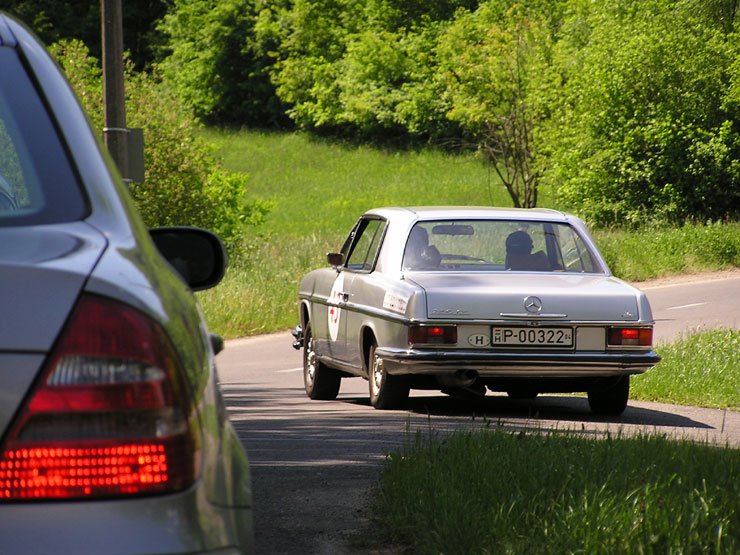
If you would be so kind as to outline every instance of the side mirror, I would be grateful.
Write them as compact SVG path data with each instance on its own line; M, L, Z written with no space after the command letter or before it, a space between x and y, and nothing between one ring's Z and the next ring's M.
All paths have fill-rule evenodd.
M181 276L194 292L211 288L218 284L223 278L227 263L227 256L223 244L217 235L204 229L188 227L164 227L150 230L150 234L156 246L162 255Z
M339 253L327 253L327 261L332 267L336 268L342 266L344 263L344 259L343 254Z

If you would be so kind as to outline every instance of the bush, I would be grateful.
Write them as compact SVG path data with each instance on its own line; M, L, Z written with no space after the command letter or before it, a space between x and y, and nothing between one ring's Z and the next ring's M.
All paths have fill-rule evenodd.
M551 153L548 178L559 186L563 201L593 224L639 226L651 221L679 223L694 218L714 220L737 216L740 203L740 134L738 105L732 101L728 72L738 55L737 34L727 33L728 14L710 12L703 1L648 0L638 3L592 3L573 1L556 50L563 92L553 108L548 145Z
M285 112L286 108L275 94L275 86L270 82L269 69L275 61L271 51L279 49L273 37L269 32L257 33L256 28L260 19L261 3L253 0L175 0L158 29L168 37L168 55L160 64L164 77L174 88L179 98L200 118L210 123L282 127L290 124Z
M150 75L145 73L132 73L130 66L126 73L127 125L144 128L145 146L145 183L132 183L130 190L147 225L151 226L188 225L208 228L219 234L232 255L236 254L246 224L259 224L268 209L264 203L246 203L245 198L247 174L228 172L219 166L210 146L196 135L197 123L189 113L181 109L177 99ZM96 61L80 41L64 41L51 46L51 51L59 61L77 93L95 128L102 129L103 125L101 73Z

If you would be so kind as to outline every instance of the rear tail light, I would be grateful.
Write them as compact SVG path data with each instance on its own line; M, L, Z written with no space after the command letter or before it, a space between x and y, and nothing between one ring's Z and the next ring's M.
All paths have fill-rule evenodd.
M197 424L173 347L161 327L142 313L116 301L93 296L83 296L57 343L38 382L14 422L0 452L0 500L79 499L164 493L182 490L195 481Z
M409 344L453 344L457 343L457 330L456 326L433 326L413 325L409 327Z
M610 328L608 331L608 342L609 346L631 346L648 347L652 346L653 332L653 328Z

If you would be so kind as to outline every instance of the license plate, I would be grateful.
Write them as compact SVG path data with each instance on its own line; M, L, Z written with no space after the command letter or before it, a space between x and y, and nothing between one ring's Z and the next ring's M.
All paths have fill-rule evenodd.
M560 327L494 327L492 331L492 346L499 346L563 347L564 348L573 346L573 329Z

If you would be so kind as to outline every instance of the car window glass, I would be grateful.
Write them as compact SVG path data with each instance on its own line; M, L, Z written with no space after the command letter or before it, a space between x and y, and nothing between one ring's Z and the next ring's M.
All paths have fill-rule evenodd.
M357 271L367 271L371 270L375 261L384 227L384 221L377 219L370 219L362 222L357 231L353 245L346 264L346 268Z
M80 189L78 181L54 126L39 95L13 50L0 47L0 73L3 77L0 81L0 225L5 226L63 222L79 219L86 213L86 203Z
M590 273L595 271L596 264L594 260L580 236L576 234L572 228L566 227L557 228L558 238L562 253L563 266L566 271L585 272Z
M506 220L470 220L466 221L439 221L419 222L410 231L404 254L403 268L407 270L466 271L529 271L548 272L561 271L597 273L601 271L585 243L573 227L565 223Z

